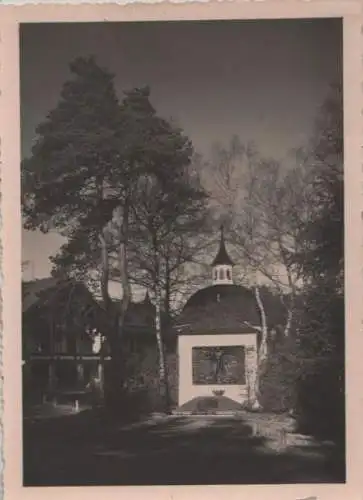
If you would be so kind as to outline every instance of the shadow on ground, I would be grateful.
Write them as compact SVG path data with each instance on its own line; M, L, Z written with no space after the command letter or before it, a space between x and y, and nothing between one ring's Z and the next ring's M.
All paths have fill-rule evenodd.
M279 453L268 446L265 438L253 436L251 428L243 419L207 417L192 418L180 417L161 418L127 425L123 425L94 412L86 411L76 415L35 421L27 420L24 424L24 486L128 485L266 484L344 482L344 464L333 453L318 446L309 451L297 447Z

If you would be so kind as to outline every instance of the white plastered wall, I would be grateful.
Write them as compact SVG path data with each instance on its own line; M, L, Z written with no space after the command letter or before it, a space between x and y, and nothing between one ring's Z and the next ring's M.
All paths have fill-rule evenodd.
M257 366L257 338L256 333L250 333L248 334L198 335L182 335L178 337L179 377L179 391L178 400L179 406L196 397L201 396L213 396L213 390L223 390L225 396L242 404L249 399L254 399L254 383ZM195 347L205 347L208 346L244 346L246 350L246 385L199 385L193 384L192 371L192 349Z

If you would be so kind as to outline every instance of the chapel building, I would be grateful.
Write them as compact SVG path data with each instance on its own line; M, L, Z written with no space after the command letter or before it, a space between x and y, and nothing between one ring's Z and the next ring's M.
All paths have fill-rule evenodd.
M258 308L253 292L245 287L234 283L233 274L234 264L227 251L224 233L222 227L218 253L211 264L212 284L200 290L189 298L176 324L178 359L178 409L196 411L199 402L206 399L214 400L219 399L234 409L255 401L255 378L257 367L257 354L260 320Z

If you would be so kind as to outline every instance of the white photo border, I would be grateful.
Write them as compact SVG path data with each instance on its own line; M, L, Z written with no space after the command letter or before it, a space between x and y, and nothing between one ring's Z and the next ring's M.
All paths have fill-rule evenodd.
M363 444L361 425L362 408L361 385L363 369L360 355L363 351L361 335L362 305L361 297L362 283L361 195L362 185L361 137L362 133L361 112L361 2L348 0L334 1L271 1L260 2L230 1L198 3L113 4L44 4L0 7L0 85L1 97L0 136L1 144L2 286L3 437L4 491L5 499L48 499L50 495L55 500L64 496L90 500L101 498L123 497L131 500L135 498L178 499L228 497L232 500L248 495L261 499L291 500L309 498L324 500L342 499L353 500L362 498L363 486L360 461ZM321 484L241 486L93 487L22 487L21 345L21 225L20 202L20 113L19 90L19 24L26 22L58 22L187 20L309 18L317 17L343 17L344 109L345 173L346 348L347 482L342 485L329 485Z

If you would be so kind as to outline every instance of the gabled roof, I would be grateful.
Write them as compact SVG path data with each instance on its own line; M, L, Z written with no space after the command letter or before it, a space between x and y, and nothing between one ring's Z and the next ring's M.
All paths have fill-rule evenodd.
M44 292L52 289L57 286L58 282L56 278L50 277L48 278L38 279L31 281L22 283L22 311L26 312L37 303L40 299L40 295Z
M228 265L233 266L234 264L230 257L229 257L225 244L223 226L221 226L221 236L219 250L212 264L213 267L219 265Z
M91 292L84 283L70 278L60 279L50 277L48 278L38 279L31 281L22 283L22 313L27 313L32 309L38 307L42 308L53 307L56 303L59 307L65 301L69 303L70 298L73 294L72 301L79 300L84 304L87 304L95 310L102 313L102 309ZM77 294L73 295L74 291Z
M96 300L92 293L87 288L84 283L69 279L58 279L51 277L22 283L22 309L23 313L29 313L32 308L41 307L48 307L52 301L59 305L67 291L71 287L76 287L78 297L81 297L81 301L87 301L88 304L94 304L92 311L92 316L96 317L97 321L101 327L103 321L108 321L108 312L106 311L102 300ZM144 332L153 334L155 330L155 307L147 293L144 299L140 302L130 302L125 319L125 326L130 332L135 334ZM166 315L162 311L161 318L162 324L167 324ZM120 302L120 299L115 298L111 300L116 308Z

